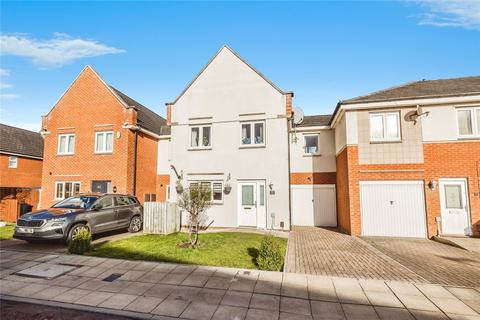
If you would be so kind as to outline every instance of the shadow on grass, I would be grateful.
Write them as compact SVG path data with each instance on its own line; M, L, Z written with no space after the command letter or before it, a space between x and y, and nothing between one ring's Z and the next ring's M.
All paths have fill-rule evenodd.
M249 254L252 258L252 263L256 266L258 267L257 259L259 254L259 250L258 249L253 247L249 247L248 249L247 247L248 256Z

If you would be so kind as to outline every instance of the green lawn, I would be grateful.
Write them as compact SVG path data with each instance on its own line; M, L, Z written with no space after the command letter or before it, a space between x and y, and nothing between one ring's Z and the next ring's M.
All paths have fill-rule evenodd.
M14 227L13 223L12 224L1 227L0 228L0 240L6 240L13 239Z
M257 256L261 241L264 236L259 234L219 232L220 233L206 233L200 235L200 243L199 247L195 249L178 247L178 245L187 241L188 235L184 233L180 233L168 235L145 235L135 236L127 239L109 242L96 247L88 254L93 256L139 260L162 261L190 264L219 266L243 268L256 269L255 257ZM282 248L282 253L285 254L287 239L282 238L278 238Z

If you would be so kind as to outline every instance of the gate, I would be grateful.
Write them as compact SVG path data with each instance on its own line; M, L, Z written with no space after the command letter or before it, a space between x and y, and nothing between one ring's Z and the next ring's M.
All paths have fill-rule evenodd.
M168 234L180 231L180 211L176 203L162 202L144 202L144 220L143 233L164 234Z

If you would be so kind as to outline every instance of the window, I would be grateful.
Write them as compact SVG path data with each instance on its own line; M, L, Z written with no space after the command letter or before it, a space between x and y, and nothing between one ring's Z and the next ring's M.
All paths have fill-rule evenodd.
M104 209L111 208L115 206L114 199L115 198L111 196L107 196L99 200L99 201L96 205L96 206L99 210Z
M144 202L155 202L156 200L156 194L145 194L144 197Z
M305 137L304 135L305 141L305 151L304 149L305 154L318 154L319 152L319 136L317 135L306 135Z
M95 153L109 153L113 152L113 135L114 135L113 131L108 131L110 132L96 132L95 135Z
M469 138L480 137L480 107L474 107L470 108L457 108L457 114L458 136L461 138Z
M166 200L167 202L170 201L170 185L166 185Z
M199 182L201 186L210 190L211 198L211 202L214 204L219 204L223 203L223 182L219 181L193 181L188 184L191 186L197 186Z
M461 185L445 185L444 190L445 188L445 196L446 208L449 209L461 209L463 208L462 199L462 194Z
M191 128L190 143L190 147L195 148L206 148L211 146L211 126L196 126Z
M370 114L370 141L400 141L400 116L399 112L391 112L387 113L376 113Z
M130 205L130 202L128 197L126 196L115 196L116 200L117 206L123 206Z
M259 122L241 123L241 145L265 145L265 125L264 121Z
M62 155L69 155L74 154L75 136L74 134L62 134L58 136L58 149L57 154Z
M18 158L15 156L9 156L8 161L8 168L17 168L18 162Z
M55 199L58 200L68 198L72 196L78 195L80 192L80 182L56 182L55 185Z

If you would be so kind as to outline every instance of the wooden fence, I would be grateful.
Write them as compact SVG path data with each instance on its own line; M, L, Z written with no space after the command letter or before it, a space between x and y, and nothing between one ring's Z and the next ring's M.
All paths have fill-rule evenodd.
M144 202L144 222L143 231L144 233L163 234L168 234L180 231L180 210L175 203L163 202Z

